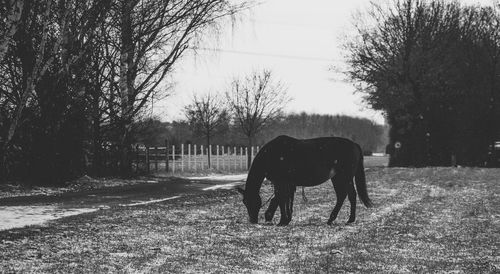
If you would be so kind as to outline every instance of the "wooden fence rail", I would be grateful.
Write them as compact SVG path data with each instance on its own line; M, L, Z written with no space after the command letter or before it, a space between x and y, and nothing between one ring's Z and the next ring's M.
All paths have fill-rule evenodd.
M246 171L248 164L248 153L250 153L252 162L260 147L251 147L250 151L245 147L235 147L212 145L208 147L201 145L200 146L188 144L186 145L182 144L179 146L171 146L156 147L136 146L134 168L136 172L144 172L148 173L157 172L167 172L172 173L201 171L210 169L217 171ZM210 152L210 167L208 160Z

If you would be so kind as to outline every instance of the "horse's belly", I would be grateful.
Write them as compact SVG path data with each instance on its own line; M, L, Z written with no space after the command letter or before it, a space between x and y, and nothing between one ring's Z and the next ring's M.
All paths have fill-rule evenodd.
M316 186L323 183L328 180L332 178L336 173L334 168L330 168L332 169L316 169L307 176L303 178L301 178L300 182L297 182L297 185L302 186Z
M332 178L335 174L335 169L314 168L304 169L297 168L297 169L282 173L269 174L268 179L271 181L280 181L292 183L297 186L315 186L319 185Z
M275 167L268 170L266 178L273 182L278 181L290 183L299 186L315 186L323 183L333 177L336 174L334 166L329 166L328 164L320 163L312 163L309 161L296 160L287 162L280 161L269 165Z

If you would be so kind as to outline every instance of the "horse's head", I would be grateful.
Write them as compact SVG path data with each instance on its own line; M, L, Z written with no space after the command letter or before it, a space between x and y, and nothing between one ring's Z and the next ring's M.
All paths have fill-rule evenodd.
M258 223L258 214L260 209L262 205L262 202L259 194L253 195L249 195L243 189L238 187L237 189L243 196L243 202L247 209L249 217L249 221L254 224Z

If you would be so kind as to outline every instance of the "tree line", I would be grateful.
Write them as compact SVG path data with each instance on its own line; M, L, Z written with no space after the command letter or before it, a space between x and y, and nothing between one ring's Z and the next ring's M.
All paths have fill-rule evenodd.
M346 42L347 58L350 65L348 76L356 85L358 91L364 94L366 102L375 109L384 111L390 127L390 138L391 166L461 165L474 166L486 165L492 162L490 155L494 141L500 140L500 3L496 2L490 6L464 5L457 1L445 1L397 0L386 5L373 2L370 9L358 17L355 24L356 34Z
M284 114L257 133L251 144L261 146L272 139L283 134L299 138L309 138L335 136L349 138L360 144L366 155L375 152L383 152L387 143L387 126L379 125L368 119L341 115L310 114L303 112L296 114ZM136 123L134 128L135 142L147 146L164 146L167 139L170 145L191 144L206 145L205 135L199 134L194 125L186 119L169 122L163 122L159 119L154 117L145 119ZM238 125L228 119L212 136L211 144L223 145L231 147L248 146L247 137Z
M205 35L214 35L220 26L248 7L249 3L244 1L202 0L197 1L175 0L170 1L158 0L101 1L97 0L51 0L45 1L1 0L0 8L0 180L17 179L32 179L42 183L57 184L85 173L101 175L109 172L125 176L130 175L134 125L141 117L151 101L167 96L169 92L168 79L177 61L186 51L202 42ZM110 157L114 158L112 167L108 166Z

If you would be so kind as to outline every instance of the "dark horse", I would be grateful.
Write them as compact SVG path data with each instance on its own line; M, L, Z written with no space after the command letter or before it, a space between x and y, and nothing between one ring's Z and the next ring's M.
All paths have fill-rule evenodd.
M297 186L316 186L330 179L333 183L337 198L336 204L327 223L331 224L335 219L347 195L351 204L348 223L355 222L356 200L356 189L363 204L368 207L373 206L368 196L363 163L363 155L359 145L345 138L329 137L299 140L288 136L279 136L263 146L254 159L247 177L245 190L237 188L243 195L243 201L247 209L251 223L257 223L259 211L263 204L259 193L262 183L265 178L271 181L274 186L275 195L271 200L268 208L265 213L265 222L271 222L277 207L280 207L281 218L278 225L288 225L292 218L294 194ZM356 188L353 182L354 177Z

